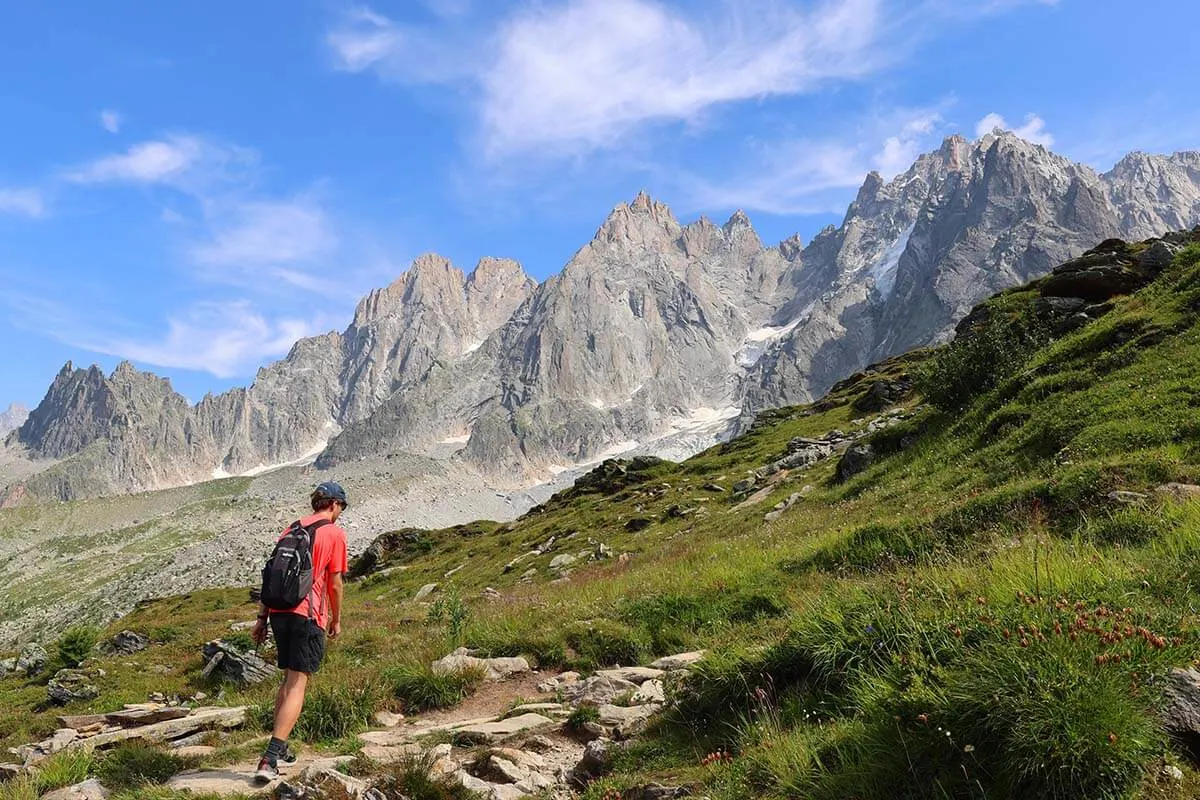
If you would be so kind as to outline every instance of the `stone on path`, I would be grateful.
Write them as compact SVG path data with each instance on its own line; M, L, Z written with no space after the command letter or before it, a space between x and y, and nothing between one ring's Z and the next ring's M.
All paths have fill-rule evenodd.
M705 651L694 651L665 657L652 662L650 666L656 669L667 671L686 669L704 658Z
M597 670L596 675L640 684L646 681L662 677L664 671L649 667L625 667Z
M640 684L607 675L597 674L582 681L561 687L562 696L574 704L586 703L597 704L609 703L622 695L635 693L640 689Z
M452 653L432 663L432 669L435 674L442 675L460 673L477 669L483 672L486 680L493 681L502 680L515 674L522 674L530 671L531 667L527 660L521 657L479 658L474 656L469 648L459 648Z
M622 739L629 738L641 732L645 727L648 720L656 712L653 707L644 705L627 707L608 705L602 705L599 709L599 716L598 723L603 727L612 728L618 737Z
M662 681L657 679L644 682L639 690L633 696L632 701L633 705L660 704L665 704L665 689Z
M201 758L209 756L216 752L216 748L212 746L200 745L192 745L173 749L173 753L182 758Z
M484 744L500 742L520 734L552 727L556 724L553 720L538 714L529 713L497 721L466 726L455 729L456 735L470 741L474 741Z
M263 792L267 787L255 781L253 774L236 772L231 770L199 770L180 773L169 779L166 784L167 788L182 792L189 792L200 795L209 794L222 795L255 794Z
M42 796L42 800L106 800L109 796L108 791L95 779L89 779L84 782L50 792Z

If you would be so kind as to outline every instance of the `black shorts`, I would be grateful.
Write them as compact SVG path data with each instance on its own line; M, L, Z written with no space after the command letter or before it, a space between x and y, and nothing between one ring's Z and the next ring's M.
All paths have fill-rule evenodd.
M277 651L277 664L280 669L290 670L310 674L318 671L325 653L325 633L316 622L305 616L282 612L271 612L270 623Z

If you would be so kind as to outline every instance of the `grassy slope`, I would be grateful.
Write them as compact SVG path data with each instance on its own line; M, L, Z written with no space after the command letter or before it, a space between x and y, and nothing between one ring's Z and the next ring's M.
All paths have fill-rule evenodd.
M766 413L747 435L678 465L660 464L610 492L571 491L509 525L482 523L426 534L385 570L348 589L345 640L333 649L310 716L309 738L335 739L347 732L323 723L319 715L356 717L365 707L402 707L413 680L398 680L396 667L420 667L458 643L582 669L637 661L695 646L713 649L701 672L682 692L681 710L622 758L615 773L589 795L647 781L699 783L710 797L1186 797L1200 785L1190 768L1181 787L1157 777L1163 762L1177 760L1151 714L1162 672L1200 655L1196 613L1200 508L1151 501L1130 507L1107 499L1113 489L1144 491L1169 480L1200 482L1200 250L1193 246L1166 274L1094 323L1014 361L1015 373L959 410L943 412L922 405L904 427L874 436L885 458L846 484L834 483L832 460L788 475L762 504L740 508L730 496L701 488L712 480L726 487L784 453L789 438L864 425L850 404L873 376L848 381L819 406ZM131 659L109 660L97 711L144 699L148 691L189 694L199 688L199 644L253 613L241 589L150 603L120 623L171 640ZM53 712L38 709L40 685L0 681L0 745L9 746L53 730ZM630 556L580 567L565 581L551 582L549 559L595 548L597 542ZM1036 291L1027 288L994 298L991 324L1031 322ZM775 522L763 522L764 511L807 484L817 488ZM409 598L428 581L443 585L434 613ZM556 547L503 573L503 565L554 536ZM927 353L883 364L884 372L910 371ZM226 702L262 702L266 687L242 695L226 689ZM722 748L735 758L702 766L703 756ZM624 526L635 516L654 523L636 534ZM504 593L499 602L479 596L486 585ZM528 586L518 580L531 565L539 571ZM915 436L915 445L899 450L901 435ZM698 510L672 517L671 506Z

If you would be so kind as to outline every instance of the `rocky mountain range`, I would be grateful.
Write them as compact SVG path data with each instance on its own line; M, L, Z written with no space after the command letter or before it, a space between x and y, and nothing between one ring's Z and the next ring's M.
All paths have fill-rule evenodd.
M190 404L164 380L123 363L111 375L66 364L29 418L6 439L7 457L2 500L84 497L180 485L315 459L318 468L341 468L362 457L403 453L452 459L502 488L530 484L611 454L685 439L693 450L726 434L764 408L812 400L838 380L883 357L946 339L973 304L1003 288L1030 280L1106 237L1143 238L1200 222L1200 153L1130 154L1104 175L999 130L972 142L954 135L890 182L871 172L839 227L829 226L804 246L797 237L766 247L741 211L720 226L704 218L683 225L664 204L644 194L618 207L560 273L537 285L514 260L484 259L467 275L438 255L421 256L396 282L363 298L348 329L299 341L286 358L260 370L253 384Z

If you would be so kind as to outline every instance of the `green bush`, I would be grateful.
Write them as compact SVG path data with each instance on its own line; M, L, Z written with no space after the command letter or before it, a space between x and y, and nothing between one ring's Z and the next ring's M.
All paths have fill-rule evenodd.
M254 651L256 646L249 632L245 631L235 631L224 636L222 639L226 644L242 652L250 652Z
M78 667L91 653L99 640L100 630L93 626L82 625L72 627L63 632L55 646L55 663L62 667L71 668Z
M466 670L441 674L435 673L428 665L403 665L385 671L384 677L396 698L402 702L406 711L413 713L453 706L469 696L484 678L480 670Z
M589 704L581 704L574 709L568 717L564 724L567 730L572 731L580 731L588 722L597 722L600 717L599 710L596 706Z
M120 745L103 756L95 770L97 776L106 788L117 790L130 790L142 787L163 784L171 777L182 770L193 768L196 764L195 760L183 758L145 743L132 741Z
M355 685L319 685L306 696L303 711L296 725L296 736L308 742L333 742L356 735L366 728L377 707L378 691L374 684L368 682Z
M930 404L943 411L958 411L976 398L990 391L1025 365L1035 351L1049 341L1049 330L1028 315L1011 316L998 308L992 308L990 317L973 330L965 333L915 369L916 389Z

